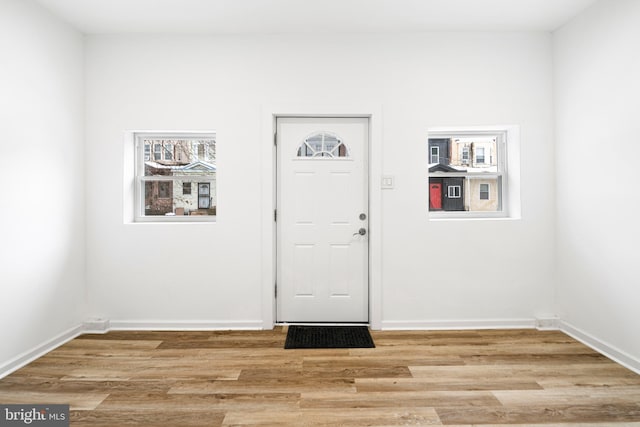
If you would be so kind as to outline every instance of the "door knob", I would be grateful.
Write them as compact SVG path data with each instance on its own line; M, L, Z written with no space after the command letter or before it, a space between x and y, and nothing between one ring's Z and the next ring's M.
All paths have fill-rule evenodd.
M354 233L353 236L359 235L363 236L366 235L367 232L365 228L361 228L357 231L359 232Z

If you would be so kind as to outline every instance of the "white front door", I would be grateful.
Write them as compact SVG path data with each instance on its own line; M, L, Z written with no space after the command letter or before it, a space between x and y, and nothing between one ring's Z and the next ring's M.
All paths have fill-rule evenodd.
M277 321L282 322L368 322L368 158L369 122L367 118L277 118L277 242Z

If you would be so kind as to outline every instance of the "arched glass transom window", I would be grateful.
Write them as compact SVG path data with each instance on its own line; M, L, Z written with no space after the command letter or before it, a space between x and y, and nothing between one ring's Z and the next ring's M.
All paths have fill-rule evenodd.
M317 132L306 138L297 150L297 157L312 157L335 158L344 158L349 157L349 152L346 146L338 136L327 132Z

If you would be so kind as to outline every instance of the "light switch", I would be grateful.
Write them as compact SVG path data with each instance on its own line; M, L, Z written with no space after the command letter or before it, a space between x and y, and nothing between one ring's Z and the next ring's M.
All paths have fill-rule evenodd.
M392 176L386 175L382 177L382 189L393 189L394 187L394 177Z

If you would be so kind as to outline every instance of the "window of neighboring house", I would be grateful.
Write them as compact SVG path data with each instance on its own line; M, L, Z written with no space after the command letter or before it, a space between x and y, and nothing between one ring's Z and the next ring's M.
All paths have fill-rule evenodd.
M434 146L430 147L430 163L439 163L439 147L437 146Z
M205 164L199 158L197 148L203 146L206 153L215 153L216 136L214 132L198 133L134 133L136 147L135 176L136 181L135 204L135 221L174 221L178 222L211 221L215 219L217 211L216 189L217 173L216 158L210 155ZM157 160L171 161L169 163L156 162ZM154 161L150 161L151 151Z
M508 216L506 210L507 202L507 137L514 127L502 129L493 128L472 130L429 131L429 181L428 185L429 209L431 218L498 217ZM440 149L455 153L447 164L435 164L434 145L437 141Z
M164 160L168 160L169 161L173 160L173 144L171 143L165 143L163 147L164 147Z
M191 195L191 182L184 182L183 185L183 195Z
M456 185L452 185L447 187L448 191L448 198L460 198L461 196L461 186Z
M479 196L480 200L489 200L489 184L485 183L481 183L480 186L479 192Z
M469 164L469 148L468 146L464 146L463 148L462 146L462 151L461 156L462 164L466 164L465 165Z

